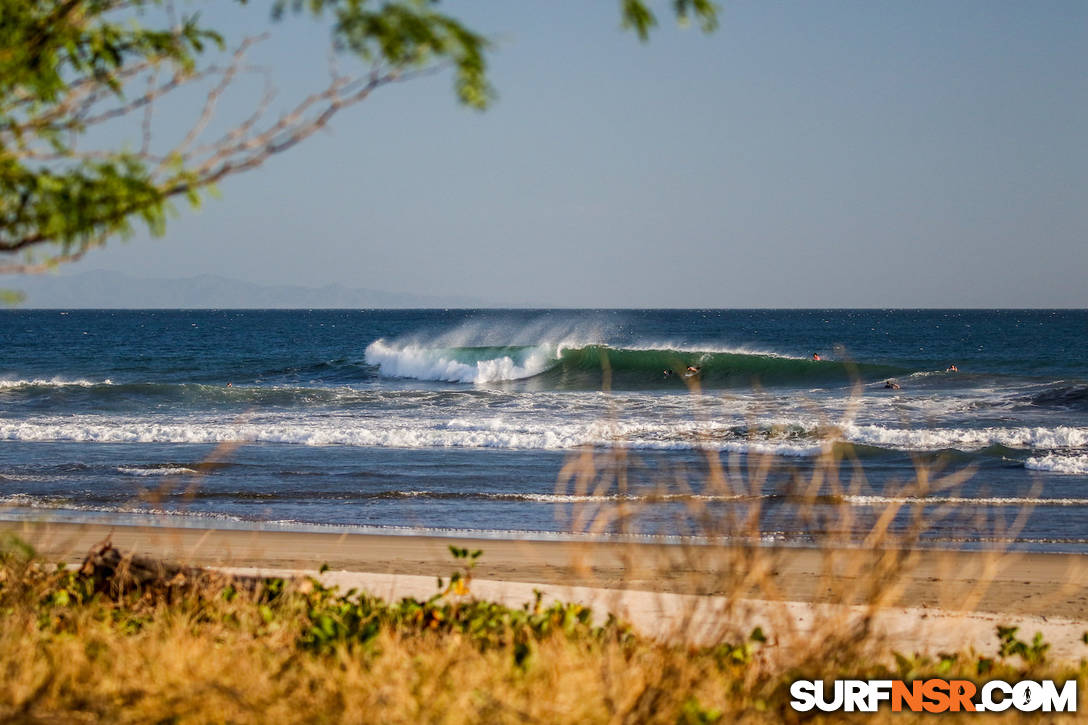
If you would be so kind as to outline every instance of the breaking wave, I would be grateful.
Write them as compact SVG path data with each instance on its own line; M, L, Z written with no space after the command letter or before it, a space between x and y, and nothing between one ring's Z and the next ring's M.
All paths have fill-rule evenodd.
M294 421L290 419L257 423L221 421L165 422L104 419L92 416L66 420L0 421L0 440L36 442L134 443L273 443L315 446L346 446L392 448L444 448L549 450L567 450L585 446L615 446L647 450L692 450L701 448L802 457L820 454L824 444L815 439L775 438L753 440L730 428L718 428L708 433L695 426L638 424L615 427L593 423L513 424L483 420L470 427L454 420L441 424L385 419L351 422ZM159 471L145 473L125 472L134 475L160 475Z
M874 446L907 450L938 450L952 448L963 450L978 450L998 445L1010 448L1047 449L1077 448L1088 446L1088 428L1068 426L1042 427L1021 426L1017 427L953 428L910 429L892 428L879 425L847 425L842 427L842 433L845 440Z
M1062 474L1081 475L1088 475L1088 455L1065 455L1053 453L1042 456L1032 457L1026 460L1024 466L1028 469Z
M552 367L561 355L562 348L557 345L502 347L486 347L434 348L412 343L397 346L378 339L366 348L366 363L379 367L383 376L448 382L483 383L531 378Z
M385 377L483 385L519 381L534 381L544 388L581 389L601 388L602 372L607 370L613 386L631 388L685 387L683 382L694 379L706 386L729 387L750 385L754 383L806 386L849 382L859 376L869 381L908 372L901 368L877 364L854 365L832 360L816 361L769 352L720 349L709 350L667 346L616 347L603 344L546 343L535 345L487 346L440 346L417 342L392 342L380 339L366 347L365 359ZM688 372L689 367L699 368L697 374Z
M635 450L668 451L710 450L804 458L813 457L840 443L854 446L854 454L863 457L894 455L912 451L959 452L1020 462L1031 470L1088 475L1088 428L1067 426L909 429L870 425L825 426L817 420L784 420L772 425L750 425L738 420L711 421L643 419L610 422L568 419L558 412L548 416L499 415L428 418L394 416L301 418L285 413L247 421L223 418L201 418L181 421L158 418L120 418L96 415L0 421L0 440L35 442L137 443L176 444L269 443L311 446L344 446L386 448L443 448L533 450L570 450L585 446L616 446ZM147 467L118 470L126 475L145 476L184 474L190 471Z

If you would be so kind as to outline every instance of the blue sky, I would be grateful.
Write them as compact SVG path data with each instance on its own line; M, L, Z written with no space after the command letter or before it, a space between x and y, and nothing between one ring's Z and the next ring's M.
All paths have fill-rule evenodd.
M725 2L718 33L676 28L661 2L662 29L646 45L619 29L618 2L578 0L521 2L483 0L443 5L497 40L491 71L500 98L483 114L456 105L446 76L386 88L334 120L332 129L249 174L231 179L198 213L183 208L164 238L114 242L66 271L111 269L154 278L213 273L262 283L341 284L400 292L483 297L512 305L622 307L953 307L1088 306L1088 142L1088 2L925 1ZM328 29L296 18L277 27L256 58L272 67L285 102L322 82ZM242 8L207 2L203 17L235 38L267 29L264 2ZM227 107L252 103L244 89Z

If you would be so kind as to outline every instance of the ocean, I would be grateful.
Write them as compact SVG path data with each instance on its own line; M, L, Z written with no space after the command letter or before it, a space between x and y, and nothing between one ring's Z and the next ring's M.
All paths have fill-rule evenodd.
M892 526L908 530L912 510L925 518L924 543L958 549L998 545L1019 549L1088 552L1088 310L28 310L0 310L0 518L363 532L457 534L506 538L633 537L667 541L700 536L699 516L725 522L756 510L761 541L806 545L833 534L859 539L888 503L904 505ZM921 499L907 486L920 470L960 480ZM579 517L615 504L635 506L638 514L623 522ZM706 487L708 467L720 462L735 485L731 495ZM841 479L807 487L830 456L843 458ZM592 461L601 475L588 482L567 475L573 460Z

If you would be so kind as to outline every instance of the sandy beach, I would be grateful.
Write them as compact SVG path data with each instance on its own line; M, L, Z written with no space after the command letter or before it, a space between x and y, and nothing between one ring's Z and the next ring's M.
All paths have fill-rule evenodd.
M722 567L737 565L736 561L719 559L712 548L646 544L525 541L417 536L308 533L275 531L173 528L94 524L3 522L0 531L18 535L50 559L78 562L90 547L109 536L121 551L161 557L201 566L313 570L324 564L337 571L434 577L447 575L457 567L447 547L455 545L484 551L474 574L479 579L559 585L781 599L800 602L826 601L827 567L833 566L835 586L850 591L853 566L863 568L868 552L843 550L832 553L809 548L779 548L760 552L768 554L769 580L757 589L724 591L739 572L722 572ZM1074 554L1004 554L923 550L902 575L900 605L1088 620L1088 559Z

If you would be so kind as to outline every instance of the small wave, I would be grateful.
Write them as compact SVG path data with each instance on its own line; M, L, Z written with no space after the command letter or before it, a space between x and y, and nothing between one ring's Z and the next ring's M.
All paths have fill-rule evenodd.
M879 425L862 425L850 424L842 427L843 439L849 442L909 450L939 450L947 448L978 450L997 445L1013 448L1045 449L1076 448L1088 446L1088 428L1067 426L1045 427L1012 427L908 429L890 428Z
M1088 385L1058 385L1034 394L1023 400L1029 404L1041 407L1064 409L1088 410Z
M208 512L181 511L132 507L87 507L18 496L14 497L0 497L0 520L26 520L22 510L14 514L3 510L5 502L14 508L29 508L37 510L39 519L47 521L98 522L145 524L255 531L284 530L302 532L368 534L391 536L422 536L522 541L530 540L583 542L593 541L641 542L662 544L707 543L706 539L698 536L658 533L628 533L584 532L542 529L488 529L382 524L368 525L314 522L296 519L255 519ZM789 538L781 532L766 532L758 536L737 536L730 540L748 543L781 544ZM713 543L720 543L724 540L717 536Z
M0 482L44 482L54 480L51 476L31 474L19 474L7 472L2 472L0 475Z
M36 506L45 500L40 497L36 497L23 493L13 493L0 496L0 508L7 507L19 507Z
M118 466L116 471L123 474L144 477L159 476L186 475L199 473L196 469L180 466Z
M34 388L53 388L76 387L88 388L103 385L107 386L113 384L109 378L101 381L93 381L82 379L71 380L55 377L50 379L32 379L0 380L0 390L9 389Z
M1061 474L1088 475L1088 455L1071 455L1049 454L1044 456L1028 458L1024 464L1027 469Z
M641 420L611 422L546 419L516 415L440 419L392 417L317 417L299 420L293 416L273 416L264 421L241 422L223 419L180 421L156 418L117 418L89 415L26 420L0 420L0 440L53 442L124 443L273 443L315 446L349 446L391 448L476 448L561 450L592 446L665 451L698 449L798 457L813 457L840 443L867 447L875 455L881 450L982 452L1002 456L1024 449L1040 457L1044 452L1062 453L1062 459L1033 459L1032 467L1049 465L1064 472L1077 472L1081 463L1070 463L1067 453L1088 448L1088 428L1067 426L909 429L857 424L830 427L802 420L754 427L728 422L672 421L664 422ZM126 472L135 475L163 475L161 467L144 473Z
M472 499L492 501L528 502L553 504L562 503L582 504L623 502L640 503L722 502L749 500L752 496L732 495L714 495L690 493L659 493L592 495L489 492L446 492L412 490L408 491L385 491L364 495L373 498L420 498L443 499Z
M192 382L91 382L41 386L34 381L21 381L20 385L0 386L0 392L13 400L20 395L32 400L47 396L51 405L59 409L82 405L100 409L145 409L150 406L169 405L218 407L248 405L263 407L339 407L410 403L414 397L421 400L449 398L455 391L418 390L388 390L354 387L348 384L324 385L320 383L299 385L279 384L248 384L236 382L229 386L225 383L212 384ZM484 393L488 391L456 391L460 396L469 393Z
M179 511L149 506L122 504L113 505L81 504L65 498L36 496L18 493L0 496L0 507L27 508L64 514L74 514L76 519L81 519L88 514L104 514L109 516L111 520L124 523L127 516L152 517L162 520L167 519L172 526L174 522L192 519L225 523L260 523L260 521L224 513L186 510Z
M871 495L845 495L842 500L855 505L874 506L925 504L923 505L943 505L1013 507L1030 506L1040 507L1047 506L1088 506L1088 499L1078 498L1063 498L1057 499L1022 497L962 497L950 496L902 497Z
M33 442L142 443L273 443L315 446L348 446L394 448L483 448L541 450L567 450L585 446L618 447L649 450L685 450L704 449L805 457L817 455L824 450L825 443L818 440L767 439L755 440L739 437L728 427L708 436L698 425L646 425L614 426L582 423L509 425L498 421L481 421L473 428L434 427L414 421L372 421L368 422L239 424L223 422L167 423L156 422L111 421L89 416L84 419L0 422L0 439Z

